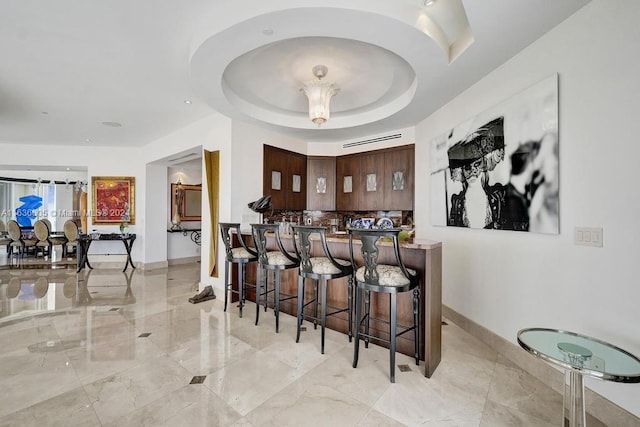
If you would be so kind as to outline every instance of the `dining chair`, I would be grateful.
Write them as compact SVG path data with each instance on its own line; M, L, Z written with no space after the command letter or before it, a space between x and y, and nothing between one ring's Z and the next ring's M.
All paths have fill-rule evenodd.
M11 240L10 246L11 246L13 252L13 248L17 248L19 252L20 258L24 257L24 252L25 254L27 248L35 247L36 241L35 239L23 238L22 231L20 226L17 221L13 220L9 220L7 224L7 228L8 234Z

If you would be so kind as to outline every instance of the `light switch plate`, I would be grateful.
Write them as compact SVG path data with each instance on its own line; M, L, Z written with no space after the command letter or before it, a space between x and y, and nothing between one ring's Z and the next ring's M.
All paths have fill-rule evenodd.
M574 242L576 245L580 245L598 247L603 247L603 228L599 227L574 227Z

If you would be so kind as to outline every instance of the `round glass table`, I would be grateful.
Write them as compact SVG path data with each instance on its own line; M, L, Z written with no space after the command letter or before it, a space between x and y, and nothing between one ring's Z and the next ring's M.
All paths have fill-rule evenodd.
M568 378L569 388L565 387L564 402L563 427L584 427L586 418L584 400L584 391L583 376L586 375L604 380L628 383L640 383L640 359L632 354L613 345L597 339L575 333L560 330L541 328L530 328L520 330L517 334L518 343L526 350L552 365L564 368Z

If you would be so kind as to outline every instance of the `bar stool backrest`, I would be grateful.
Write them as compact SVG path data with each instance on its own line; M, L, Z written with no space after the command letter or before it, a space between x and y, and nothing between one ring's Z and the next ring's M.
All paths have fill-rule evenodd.
M0 233L2 233L6 232L6 226L4 222L5 221L0 220Z
M333 275L337 277L352 274L353 269L351 264L347 265L342 264L336 261L329 250L326 238L326 228L314 226L301 226L293 225L293 229L298 238L298 241L294 241L297 252L300 259L300 273L314 274L313 267L311 260L311 245L310 238L313 234L319 236L324 255L339 272Z
M286 250L283 245L280 236L278 224L251 224L254 242L256 248L258 252L258 260L260 264L264 266L269 265L268 257L267 240L266 232L273 232L278 249L291 264L299 265L299 260ZM295 240L294 238L294 248L297 253Z
M419 284L419 277L407 270L402 260L400 252L398 236L402 229L355 229L349 228L349 242L351 261L355 267L353 238L358 238L361 242L361 253L365 268L364 279L365 283L377 286L379 285L379 276L377 271L379 250L378 246L382 238L387 238L392 241L394 249L396 266L398 266L411 285Z
M52 230L52 225L51 221L47 218L43 218L42 220L47 226L50 233Z
M259 255L254 248L248 246L244 240L240 228L240 223L224 223L220 222L219 224L221 232L221 236L225 247L227 261L232 261L234 257L232 251L233 247L231 243L231 232L234 230L241 245L251 256L256 257Z

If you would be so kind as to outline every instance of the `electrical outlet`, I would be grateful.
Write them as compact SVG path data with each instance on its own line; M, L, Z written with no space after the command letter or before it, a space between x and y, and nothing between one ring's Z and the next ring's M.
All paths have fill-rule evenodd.
M598 247L603 247L603 228L599 227L574 227L574 242L576 245L580 245Z

